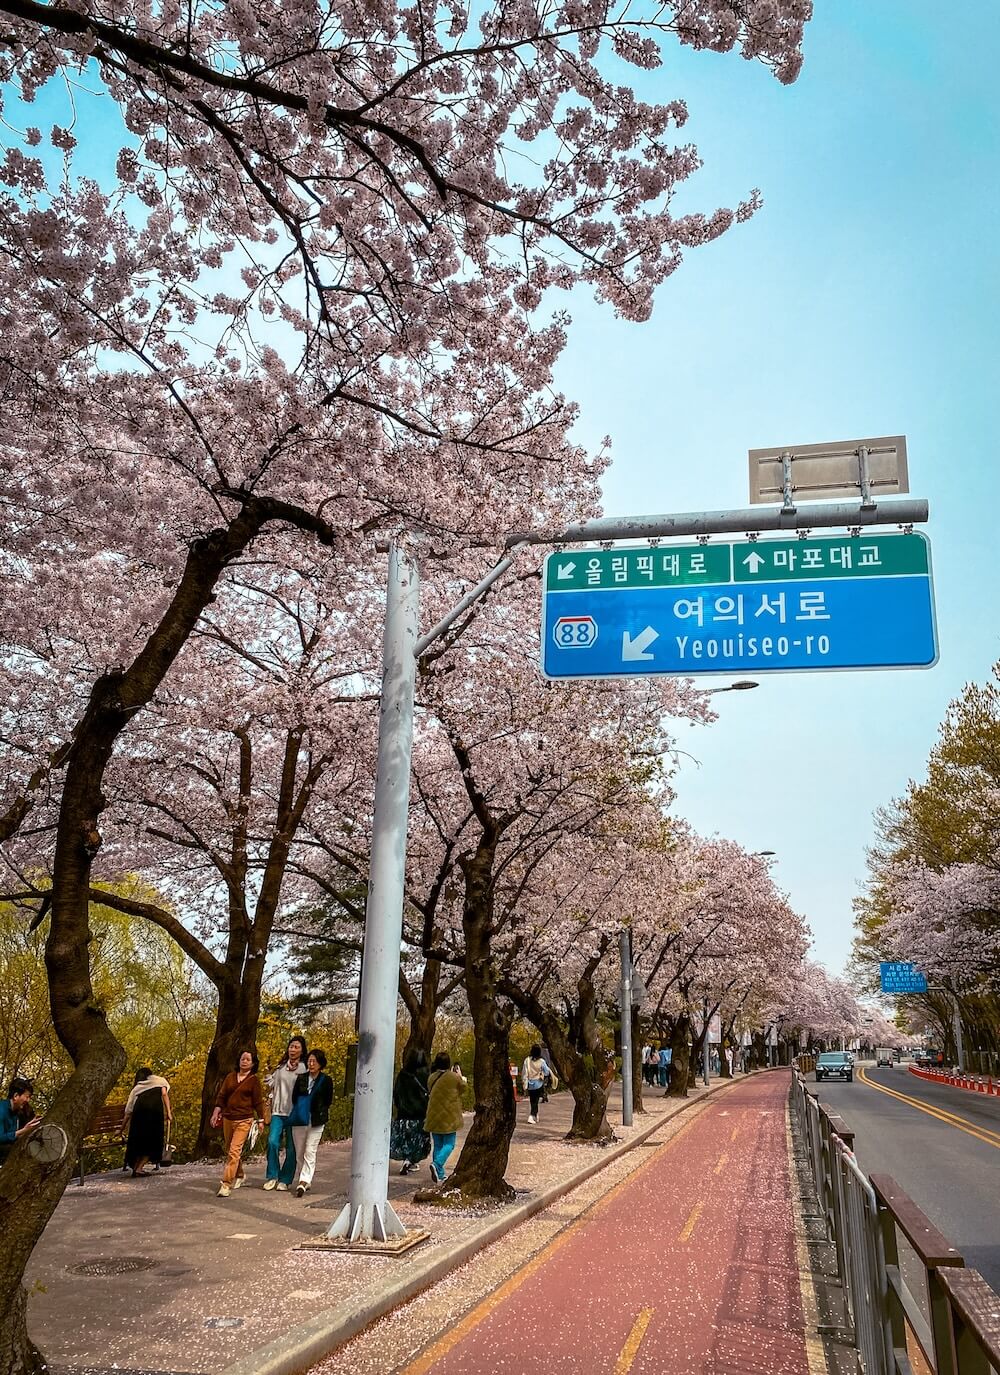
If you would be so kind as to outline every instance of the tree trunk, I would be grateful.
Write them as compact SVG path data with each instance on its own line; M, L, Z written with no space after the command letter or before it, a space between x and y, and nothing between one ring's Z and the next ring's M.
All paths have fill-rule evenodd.
M639 1013L638 1007L631 1008L631 1026L632 1082L633 1112L644 1113L645 1109L643 1105L643 1081L641 1057L642 1042ZM623 1063L622 1072L624 1077L626 1069Z
M690 1031L690 1023L687 1015L682 1015L673 1022L671 1030L671 1056L670 1073L666 1096L686 1098L688 1096L690 1057L688 1038Z
M245 1050L256 1050L256 1039L260 1013L261 977L261 960L246 963L257 967L251 969L244 966L242 980L238 968L218 988L219 1000L213 1039L207 1058L202 1087L199 1131L195 1147L196 1156L219 1157L222 1153L222 1138L220 1132L210 1126L210 1119L221 1083L227 1074L236 1068L240 1054Z
M430 1062L436 1028L436 1014L438 1006L442 966L439 960L427 957L421 977L419 998L408 983L402 968L400 974L400 989L409 1017L409 1031L401 1053L401 1060L405 1061L411 1050L422 1050Z
M591 977L584 973L578 984L578 1004L568 1029L550 1007L541 1001L540 996L521 987L508 978L501 980L501 987L522 1014L528 1018L538 1030L549 1051L556 1070L573 1095L574 1109L573 1121L566 1139L608 1143L615 1137L607 1118L608 1087L614 1076L614 1062L600 1039L596 1018L596 997ZM582 1050L573 1042L572 1035L577 1036L584 1046Z
M493 912L492 869L498 836L492 829L486 832L474 855L460 860L465 880L463 915L466 990L475 1036L473 1076L475 1116L447 1190L460 1190L463 1199L511 1200L515 1192L504 1179L516 1117L516 1106L510 1072L509 1036L513 1018L513 1005L502 1003L492 956L491 936ZM415 1195L417 1201L440 1201L439 1190L424 1190Z

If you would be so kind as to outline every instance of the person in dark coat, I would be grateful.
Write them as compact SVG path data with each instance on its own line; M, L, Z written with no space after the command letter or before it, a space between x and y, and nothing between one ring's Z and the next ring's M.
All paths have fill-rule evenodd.
M424 1129L424 1119L428 1102L428 1070L426 1053L420 1048L411 1048L407 1053L395 1081L393 1092L394 1119L391 1125L389 1154L392 1159L402 1160L401 1174L406 1175L414 1169L430 1154L431 1146L430 1134Z
M301 1199L310 1189L315 1167L317 1151L327 1123L333 1096L333 1081L325 1071L328 1059L322 1049L314 1048L307 1056L307 1075L299 1077L294 1086L291 1118L294 1147L299 1170L294 1192Z
M123 1169L131 1169L132 1177L142 1177L154 1171L144 1168L151 1163L158 1169L164 1150L166 1128L172 1119L169 1095L169 1085L165 1079L153 1073L149 1067L143 1067L136 1072L134 1085L126 1104L121 1133L127 1138Z

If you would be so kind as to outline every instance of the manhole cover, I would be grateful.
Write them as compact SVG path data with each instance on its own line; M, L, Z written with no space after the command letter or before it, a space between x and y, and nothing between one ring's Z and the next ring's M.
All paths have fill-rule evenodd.
M72 1273L90 1276L114 1276L153 1268L157 1263L153 1258L132 1257L91 1258L69 1268Z

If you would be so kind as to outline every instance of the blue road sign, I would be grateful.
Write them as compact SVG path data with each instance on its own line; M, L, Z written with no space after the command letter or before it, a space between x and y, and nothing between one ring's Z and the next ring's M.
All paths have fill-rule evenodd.
M880 962L880 983L882 993L897 994L927 993L927 977L908 962Z
M769 541L707 546L710 551L675 548L564 551L547 556L543 594L542 671L550 679L655 675L685 675L932 667L938 655L928 541L921 534L851 538Z

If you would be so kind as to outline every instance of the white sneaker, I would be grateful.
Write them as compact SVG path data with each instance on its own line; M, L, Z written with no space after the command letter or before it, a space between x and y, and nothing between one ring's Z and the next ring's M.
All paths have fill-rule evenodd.
M278 1181L275 1179L266 1179L263 1185L263 1190L274 1190L278 1185Z
M277 1182L276 1186L275 1186L278 1191L288 1191L289 1187L288 1185L282 1182Z
M235 1190L241 1188L243 1185L245 1177L243 1176L239 1176L235 1178L231 1187Z
M530 1124L535 1125L537 1124L537 1118L533 1116L529 1115L526 1121Z
M217 1197L229 1197L231 1191L229 1186L224 1183L222 1183L219 1188L217 1193Z

